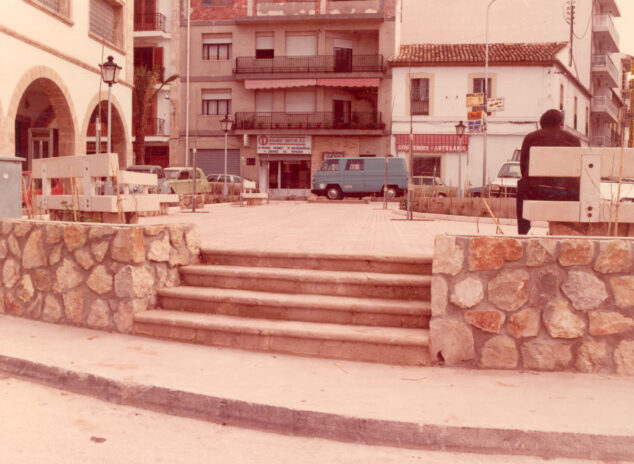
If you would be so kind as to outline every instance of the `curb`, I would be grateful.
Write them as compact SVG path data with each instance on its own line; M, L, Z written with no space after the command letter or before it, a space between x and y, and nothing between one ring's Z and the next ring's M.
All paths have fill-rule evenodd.
M618 436L578 433L447 426L353 417L330 413L294 409L212 396L157 386L122 382L101 376L69 370L36 362L0 355L0 370L8 374L54 387L92 396L110 402L227 425L300 436L391 447L492 454L532 455L547 458L559 457L593 459L631 459L634 454L634 436Z

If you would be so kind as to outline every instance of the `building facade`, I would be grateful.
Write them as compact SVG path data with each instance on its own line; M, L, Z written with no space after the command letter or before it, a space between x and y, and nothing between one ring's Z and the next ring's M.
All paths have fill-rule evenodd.
M190 56L189 70L185 59L180 60L180 99L189 102L189 110L181 107L180 130L170 154L170 164L190 164L192 155L196 151L196 163L208 173L223 173L225 168L225 139L227 144L227 173L239 174L242 169L245 177L257 181L260 191L268 191L273 196L304 196L309 193L312 173L320 167L324 159L336 156L385 156L390 150L389 123L391 116L391 84L386 63L394 54L394 9L392 0L314 0L304 1L266 0L191 0L191 15L188 28L187 1L181 2L181 30L180 53L182 57ZM219 122L228 115L235 123L226 137Z
M495 178L501 165L510 159L526 134L538 127L539 116L548 109L557 108L564 112L566 129L581 139L584 145L606 145L617 140L619 106L623 104L620 92L620 59L613 59L618 50L618 36L611 19L620 14L614 0L577 0L573 2L562 0L505 0L486 4L464 0L437 2L430 0L402 0L397 11L396 40L400 55L392 61L394 108L392 122L392 149L401 157L409 154L409 132L413 133L413 175L440 174L444 181L456 185L462 180L478 186ZM486 133L480 130L467 131L461 140L456 137L455 125L474 117L474 108L466 95L486 92L496 105L484 114ZM484 83L486 41L489 45L488 86ZM477 129L477 120L470 127Z
M2 69L0 73L0 154L23 157L27 160L23 169L30 169L33 158L83 154L106 150L108 87L102 82L100 66L110 55L121 68L118 84L112 85L112 151L118 153L120 165L124 167L132 160L131 132L131 101L133 76L132 39L133 4L122 0L11 0L4 6L0 26L0 48L4 52ZM96 138L99 133L101 144L98 148Z

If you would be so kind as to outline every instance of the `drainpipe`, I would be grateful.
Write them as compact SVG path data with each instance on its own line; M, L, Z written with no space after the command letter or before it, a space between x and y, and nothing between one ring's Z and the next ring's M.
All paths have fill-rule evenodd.
M187 35L186 58L186 111L185 126L186 124L185 133L185 166L189 166L189 130L190 108L190 48L191 26L191 0L187 0Z

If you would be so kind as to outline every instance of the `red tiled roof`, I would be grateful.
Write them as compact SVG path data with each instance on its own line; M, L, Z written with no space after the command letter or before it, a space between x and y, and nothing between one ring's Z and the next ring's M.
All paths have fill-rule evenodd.
M413 44L409 45L401 45L399 55L389 61L392 66L447 64L483 65L485 60L485 44ZM556 55L566 46L568 42L549 42L545 43L497 43L489 44L489 64L546 64L551 63L556 59Z

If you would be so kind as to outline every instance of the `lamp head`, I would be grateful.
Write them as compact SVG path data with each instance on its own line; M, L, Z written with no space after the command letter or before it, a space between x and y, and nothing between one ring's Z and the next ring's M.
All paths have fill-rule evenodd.
M110 86L113 84L118 82L119 73L122 68L115 63L112 56L108 56L107 61L104 63L99 65L101 69L102 77L103 81Z

